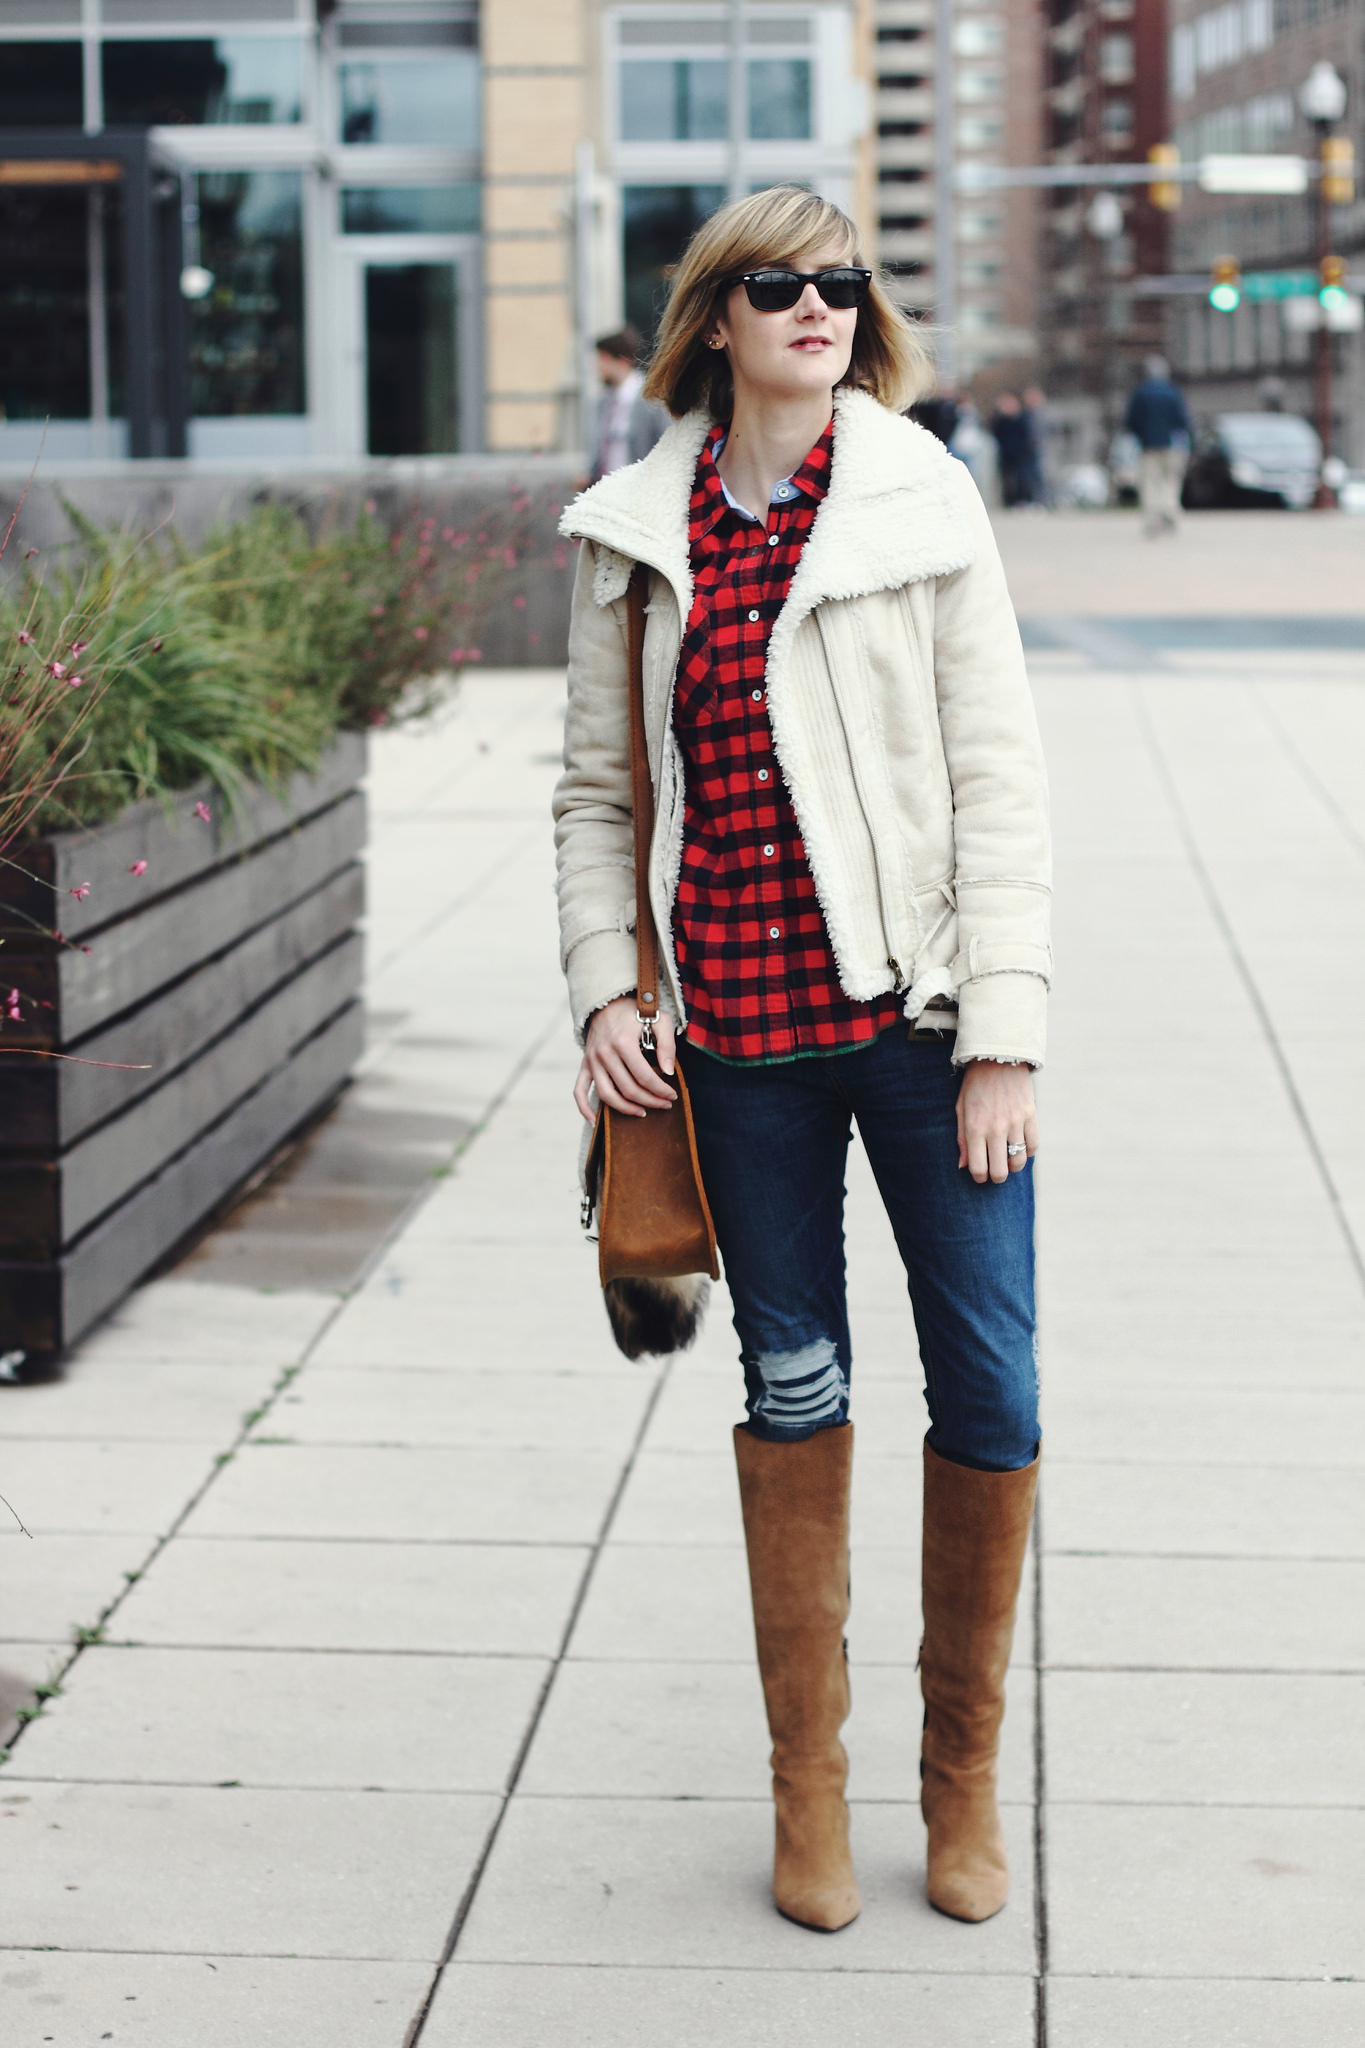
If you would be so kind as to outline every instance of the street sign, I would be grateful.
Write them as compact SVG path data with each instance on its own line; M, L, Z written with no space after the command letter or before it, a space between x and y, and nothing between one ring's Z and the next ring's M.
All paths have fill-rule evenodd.
M1307 191L1309 167L1301 157L1282 155L1226 154L1205 156L1200 163L1198 183L1205 192L1225 194L1270 194L1297 195Z
M1308 296L1316 297L1319 287L1319 280L1315 271L1299 271L1243 272L1241 283L1243 295L1247 300L1280 300Z

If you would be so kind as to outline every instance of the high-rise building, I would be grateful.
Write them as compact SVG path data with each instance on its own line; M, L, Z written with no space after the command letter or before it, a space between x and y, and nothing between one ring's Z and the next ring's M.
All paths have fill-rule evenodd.
M941 226L937 170L946 155L962 167L1033 164L1039 160L1042 140L1039 0L957 0L951 32L949 92L942 97L951 110L950 150L944 153L938 131L936 0L877 0L876 27L878 215L881 259L893 275L901 303L932 320L940 312L936 225ZM1034 375L1037 359L1037 234L1040 209L1037 191L1022 187L950 195L956 290L952 310L958 383Z
M1144 185L1105 188L1081 184L1048 187L1042 242L1042 332L1045 338L1044 365L1061 459L1092 459L1101 453L1143 356L1162 345L1161 303L1134 291L1138 278L1165 273L1169 217L1151 203ZM1052 164L1077 166L1143 162L1152 146L1169 140L1166 61L1166 0L1049 0L1046 34L1046 160Z
M1230 153L1275 154L1317 159L1321 137L1304 112L1300 95L1315 65L1330 64L1345 86L1344 111L1331 132L1354 143L1357 172L1365 140L1365 16L1358 0L1171 0L1170 69L1174 139L1186 161ZM1315 300L1242 300L1233 313L1216 311L1201 291L1170 300L1166 308L1170 353L1198 415L1259 408L1268 401L1312 418L1317 308ZM1245 271L1315 270L1318 258L1317 185L1300 195L1231 197L1205 193L1191 183L1174 222L1172 268L1193 279L1221 255L1236 257ZM1333 335L1336 449L1355 466L1365 465L1365 336L1348 331ZM1365 193L1329 210L1329 237L1351 273L1365 272Z

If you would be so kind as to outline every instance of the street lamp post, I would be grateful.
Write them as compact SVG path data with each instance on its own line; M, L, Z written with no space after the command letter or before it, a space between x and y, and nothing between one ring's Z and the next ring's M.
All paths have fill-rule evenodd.
M1318 143L1318 174L1315 191L1315 228L1316 256L1321 276L1324 259L1331 254L1330 214L1326 180L1328 140L1332 129L1345 113L1346 84L1329 61L1316 62L1300 92L1300 108L1312 126ZM1315 420L1324 462L1333 451L1334 374L1333 341L1325 306L1319 305L1316 335L1314 394ZM1318 509L1333 509L1336 495L1320 474L1315 501Z
M956 0L935 0L934 167L935 354L940 387L945 393L954 391L961 373L958 350L957 233L955 167L953 38Z

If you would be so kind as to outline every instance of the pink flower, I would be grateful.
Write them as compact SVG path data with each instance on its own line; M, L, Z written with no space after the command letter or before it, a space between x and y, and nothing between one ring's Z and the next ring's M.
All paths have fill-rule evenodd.
M482 659L481 650L474 648L466 650L466 658L471 661L478 661Z
M441 537L448 542L452 542L455 538L455 529L448 526L441 529Z
M466 533L455 533L451 538L451 544L453 548L457 549L466 544L468 537Z
M25 551L24 560L34 559L40 552L37 547L30 546Z
M162 649L164 644L162 639L158 638L151 641L151 651L159 653Z
M91 894L91 886L87 884L80 884L67 892L79 901L85 900Z
M22 1021L22 1014L20 1003L20 993L17 988L12 988L9 993L7 1005L7 1014L12 1021Z
M20 645L34 645L34 635L29 631L25 629L21 629L16 636Z
M74 655L78 655L87 649L89 643L84 641L74 641L71 645L70 652Z
M85 680L83 676L79 675L74 675L66 678L69 687L74 688L82 686Z
M512 601L514 608L520 609L524 609L526 604L526 599L524 595L515 595Z
M375 618L381 617L385 615L385 607L381 604L376 604L371 607L371 616Z
M135 876L140 877L146 874L148 870L148 861L142 858L128 867L127 872Z
M65 665L59 662L54 661L45 665L46 671L56 679L60 679L67 674Z
M507 567L514 567L517 559L515 549L509 546L504 551L504 562Z
M194 805L194 815L206 823L210 823L212 816L209 806L201 800Z
M376 510L376 501L372 496L364 501L364 510L369 515L373 515Z
M420 626L414 629L414 637L419 641L425 641L429 636L429 629L424 626Z

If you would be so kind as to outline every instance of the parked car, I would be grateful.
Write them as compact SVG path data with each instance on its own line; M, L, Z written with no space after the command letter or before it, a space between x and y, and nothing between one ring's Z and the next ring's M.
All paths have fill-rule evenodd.
M1263 412L1218 414L1199 434L1186 471L1181 500L1187 509L1275 505L1300 510L1313 502L1322 466L1321 442L1312 425L1291 413Z

